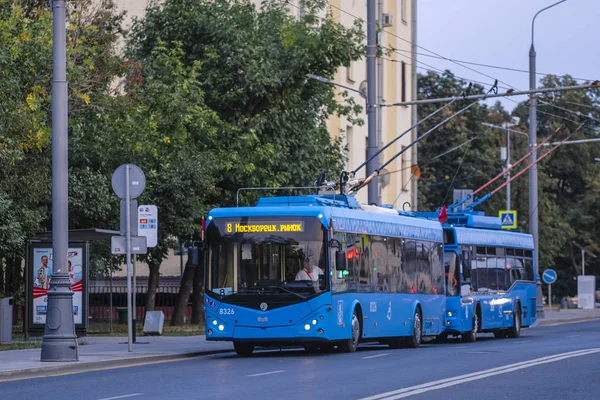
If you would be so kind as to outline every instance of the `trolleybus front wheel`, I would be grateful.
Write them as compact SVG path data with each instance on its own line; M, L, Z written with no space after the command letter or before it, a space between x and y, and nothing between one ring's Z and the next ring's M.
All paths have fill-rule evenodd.
M234 349L237 355L243 357L247 357L251 356L254 350L254 345L250 343L248 343L233 341Z
M468 332L466 332L461 335L462 337L462 341L465 342L472 343L476 342L477 338L477 333L479 329L479 317L477 312L476 311L473 315L473 321L472 330Z
M509 328L507 331L507 336L510 338L516 338L520 337L521 325L521 311L520 306L518 303L513 314L514 321L513 322L513 327Z
M358 346L362 330L361 323L359 316L359 312L355 309L352 316L351 325L351 338L346 340L342 341L340 345L340 349L344 352L355 352Z

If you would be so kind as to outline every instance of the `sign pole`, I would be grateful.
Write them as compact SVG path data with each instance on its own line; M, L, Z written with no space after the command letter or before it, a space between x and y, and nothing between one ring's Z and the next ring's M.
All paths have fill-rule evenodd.
M548 289L549 305L550 311L552 311L552 294L551 290L552 284L550 284L548 285Z
M136 258L137 257L133 256L132 263L133 276L132 277L133 282L132 289L132 306L133 312L132 323L133 327L132 332L132 339L133 343L136 343L136 319L137 315L136 304Z
M128 351L132 353L132 308L131 285L131 232L130 209L130 166L128 163L125 168L125 181L128 183L125 185L126 193L126 244L126 258L127 280L127 293L128 315Z

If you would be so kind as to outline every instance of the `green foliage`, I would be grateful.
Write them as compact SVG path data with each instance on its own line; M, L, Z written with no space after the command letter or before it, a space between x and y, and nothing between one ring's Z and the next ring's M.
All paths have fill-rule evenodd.
M598 202L600 194L600 164L593 160L600 155L600 143L561 146L548 157L538 164L539 252L540 272L550 267L557 270L559 278L552 291L555 296L575 295L577 291L575 276L581 273L581 259L579 250L572 245L573 240L600 255L600 236ZM480 122L500 123L509 121L509 114L497 103L494 107L474 106L466 115L465 119L447 124L426 138L419 147L419 157L423 174L419 186L420 208L431 210L451 202L451 189L456 188L477 188L502 171L502 163L499 157L499 147L505 145L505 132L485 128ZM570 135L570 140L597 138L600 131L599 90L557 92L550 97L541 97L538 107L538 144L564 123L562 132L552 137L551 142L559 141ZM441 76L430 74L419 77L419 90L421 97L437 98L457 95L466 84L456 79L448 72ZM528 180L526 173L512 183L511 194L512 208L518 211L518 226L528 232L530 220ZM528 152L527 137L520 135L511 135L511 159L513 163ZM505 208L505 191L501 190L479 208L489 215L498 215L498 210ZM529 102L522 102L511 114L520 118L521 124L512 128L528 133ZM572 86L578 83L569 77L547 76L541 80L541 87ZM433 161L435 156L481 132L472 144ZM586 257L586 274L600 275L600 258ZM419 118L423 118L441 105L419 106ZM424 132L443 118L436 117L422 125L419 132ZM525 163L511 171L513 176L525 167ZM588 122L579 132L573 133L582 121ZM480 193L486 194L498 186L499 182ZM538 152L538 157L550 148L543 147ZM452 186L451 182L456 173L456 178ZM452 108L459 109L461 104Z
M205 143L206 148L220 160L217 185L221 194L213 200L222 204L232 204L237 188L254 186L308 185L313 183L321 169L336 176L342 165L340 143L331 140L325 124L328 117L334 113L352 116L354 112L353 104L340 105L335 101L333 87L306 79L307 72L332 78L339 67L359 58L362 48L359 44L362 37L359 25L347 29L330 19L317 19L316 14L325 4L319 0L306 2L306 15L298 20L288 13L283 2L266 1L259 11L250 1L222 2L187 0L167 0L148 8L145 19L134 24L132 38L129 44L130 54L140 64L146 64L154 57L153 50L163 42L167 47L180 42L184 65L199 67L197 79L204 91L204 101L229 127Z
M443 205L453 203L453 189L475 189L482 185L502 171L502 162L499 156L499 151L502 141L502 133L485 127L480 123L488 121L488 114L497 119L502 117L505 112L498 103L491 111L485 105L477 104L429 134L419 143L419 156L422 174L419 183L419 209L424 210L435 210ZM467 87L467 83L457 79L448 71L442 75L431 73L419 75L418 82L419 97L430 98L458 96ZM425 133L446 118L470 104L471 100L467 101L459 100L421 125L419 129L420 134ZM439 109L443 104L425 104L418 107L419 120ZM495 198L481 206L488 213L493 213L499 205ZM472 141L459 149L437 158L436 157L454 147L472 140ZM471 94L482 94L485 90L476 84L471 90Z

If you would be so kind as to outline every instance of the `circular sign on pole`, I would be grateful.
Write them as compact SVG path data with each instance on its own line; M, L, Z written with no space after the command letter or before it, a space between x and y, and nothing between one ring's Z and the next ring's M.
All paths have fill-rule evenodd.
M129 165L129 176L130 196L131 200L136 198L145 190L146 179L142 170L135 164L122 164L113 172L112 179L112 188L116 195L121 199L125 199L126 195L126 167Z
M548 270L545 270L542 276L542 280L547 284L553 284L557 279L557 274L555 270L551 269L546 269Z

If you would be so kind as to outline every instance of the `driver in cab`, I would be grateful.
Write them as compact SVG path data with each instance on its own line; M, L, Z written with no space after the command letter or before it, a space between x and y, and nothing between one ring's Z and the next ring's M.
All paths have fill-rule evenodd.
M322 269L315 265L310 265L312 264L309 258L305 258L304 261L303 268L296 274L295 281L319 281L319 275L323 275L324 273Z

